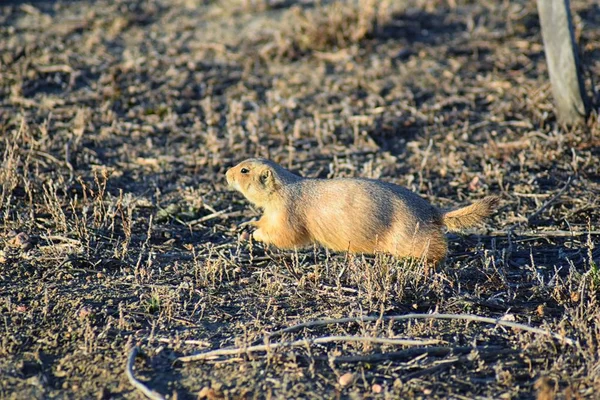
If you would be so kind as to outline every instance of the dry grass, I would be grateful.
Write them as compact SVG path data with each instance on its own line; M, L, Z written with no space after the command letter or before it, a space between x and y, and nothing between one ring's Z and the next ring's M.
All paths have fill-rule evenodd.
M262 48L260 54L267 59L279 58L296 59L307 54L315 54L323 58L337 58L342 57L347 53L338 53L351 46L355 46L368 39L375 37L392 18L392 9L390 1L370 0L357 0L348 2L336 1L330 4L318 5L312 9L294 6L284 13L281 18L280 27L276 30L266 39L267 43ZM324 52L338 52L337 54L323 53Z
M181 398L321 398L326 397L399 398L593 398L600 388L599 349L600 130L595 115L587 126L567 131L556 125L534 2L409 2L400 6L384 1L316 2L233 1L121 2L105 0L0 5L0 154L0 377L0 398L97 397L139 397L123 373L130 345L137 345L147 357L135 359L134 377L163 395ZM260 213L225 186L224 170L242 158L264 155L308 177L361 176L388 180L409 187L439 206L452 208L493 193L502 196L501 209L484 229L450 237L450 257L444 267L431 272L420 265L383 256L367 257L330 253L320 248L285 253L243 241L246 222ZM280 335L281 342L332 336L440 339L453 351L406 352L388 344L361 342L323 343L181 365L172 361L201 350L263 344L269 332L312 319L433 312L470 313L533 325L576 339L574 349L549 338L495 326L452 321L366 322L314 327ZM600 9L581 0L572 3L585 60L591 76L600 75Z

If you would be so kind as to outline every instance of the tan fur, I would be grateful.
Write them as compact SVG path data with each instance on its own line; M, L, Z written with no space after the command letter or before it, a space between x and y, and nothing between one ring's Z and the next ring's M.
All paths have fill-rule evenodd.
M449 231L460 231L480 223L487 217L498 207L499 200L496 196L489 196L468 206L452 211L446 212L443 216L444 225L448 228Z
M342 178L325 180L303 178L266 159L257 158L246 160L227 171L226 175L229 185L239 191L251 202L264 210L262 217L254 225L258 228L253 234L254 239L280 248L291 249L317 243L336 251L349 251L355 253L367 253L386 252L398 257L414 257L437 263L445 258L447 251L447 243L443 228L454 230L470 227L479 222L492 212L499 200L494 197L488 197L469 206L453 211L443 212L409 190L393 184L375 180Z

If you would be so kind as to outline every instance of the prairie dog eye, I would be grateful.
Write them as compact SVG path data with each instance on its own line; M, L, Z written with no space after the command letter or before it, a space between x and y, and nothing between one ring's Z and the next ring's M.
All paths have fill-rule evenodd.
M241 168L240 172L243 174L245 174L249 173L249 169L245 168Z

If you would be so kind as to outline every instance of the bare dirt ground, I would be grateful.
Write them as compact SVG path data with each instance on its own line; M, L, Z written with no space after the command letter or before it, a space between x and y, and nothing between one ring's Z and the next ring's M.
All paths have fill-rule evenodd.
M1 2L0 8L0 119L2 163L0 174L0 398L142 398L126 378L125 367L132 344L144 353L135 360L135 377L168 398L541 398L597 398L600 387L600 198L600 130L594 116L587 127L563 129L556 124L535 1L438 1L317 3L310 1L124 1ZM241 196L226 189L223 172L234 163L254 155L267 156L307 177L357 176L375 177L407 186L440 207L463 205L489 194L500 194L503 206L485 227L460 235L449 235L451 254L445 266L426 275L423 267L384 257L346 256L315 248L294 253L267 249L241 240L245 222L259 215ZM409 313L472 314L522 323L574 339L575 343L495 324L449 320L363 321L308 327L268 338L270 343L330 336L433 340L435 344L407 347L394 344L350 341L313 343L185 363L177 358L213 349L264 344L268 333L306 321L328 318L399 315ZM594 2L576 0L572 8L590 89L600 74L600 7Z

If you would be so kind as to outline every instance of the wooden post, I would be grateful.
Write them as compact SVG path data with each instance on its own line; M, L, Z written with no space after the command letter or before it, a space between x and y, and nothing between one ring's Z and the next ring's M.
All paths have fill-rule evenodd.
M538 9L546 58L559 122L568 125L575 125L584 122L589 112L589 105L585 90L572 23L569 0L537 0Z

